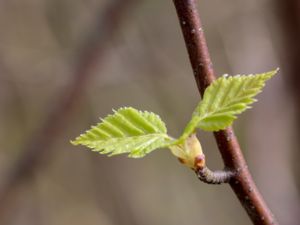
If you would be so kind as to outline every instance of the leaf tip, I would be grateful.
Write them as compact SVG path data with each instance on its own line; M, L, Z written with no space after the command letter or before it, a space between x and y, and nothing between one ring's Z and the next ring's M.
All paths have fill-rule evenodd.
M278 66L277 68L269 72L272 73L274 75L278 73L280 69Z
M76 139L74 140L70 140L70 143L75 146L79 145L78 141Z
M265 72L266 80L267 80L271 78L276 74L277 74L280 69L278 66L277 68L266 73Z

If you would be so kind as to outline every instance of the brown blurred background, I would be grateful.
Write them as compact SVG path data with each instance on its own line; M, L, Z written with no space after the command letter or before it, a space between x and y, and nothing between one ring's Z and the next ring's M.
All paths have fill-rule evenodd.
M68 141L97 122L99 118L122 106L132 106L142 110L150 110L160 115L166 123L171 135L178 136L189 119L194 108L200 99L193 76L172 1L104 0L0 0L0 224L11 225L169 225L195 224L212 225L250 225L250 221L228 185L214 186L201 183L191 171L181 166L167 150L157 151L142 159L135 160L122 156L110 158L91 152L84 148L72 146ZM300 66L300 4L298 0L200 0L199 8L216 74L243 74L265 72L280 66L280 73L269 82L252 109L240 116L234 127L253 176L259 188L281 224L296 225L300 223L299 180L299 126L300 100L298 70ZM217 169L223 166L214 140L211 133L200 132L199 135L211 169Z

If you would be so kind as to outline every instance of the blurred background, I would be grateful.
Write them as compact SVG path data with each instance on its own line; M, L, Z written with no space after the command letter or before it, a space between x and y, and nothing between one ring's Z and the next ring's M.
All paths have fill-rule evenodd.
M68 142L103 117L121 106L131 106L143 110L150 110L160 115L166 123L170 134L176 137L180 134L200 99L197 89L172 1L104 0L0 0L0 224L11 225L141 225L161 224L166 225L193 224L218 225L251 225L250 221L228 185L217 186L202 184L191 171L183 166L166 150L156 151L144 158L136 160L121 156L110 158L90 151L83 147L74 147ZM298 225L300 220L300 202L299 131L300 95L298 69L300 65L300 2L296 0L199 0L199 8L216 74L243 74L264 72L280 67L280 72L267 85L263 93L258 96L259 101L233 124L252 174L262 194L281 224ZM210 169L221 169L223 165L213 137L211 133L199 132L200 137Z

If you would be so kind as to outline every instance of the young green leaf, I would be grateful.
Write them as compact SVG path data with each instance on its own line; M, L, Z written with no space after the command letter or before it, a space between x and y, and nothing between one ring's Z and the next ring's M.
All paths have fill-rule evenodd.
M110 115L103 119L101 123L98 124L78 137L73 141L71 141L72 144L77 145L81 144L90 148L94 151L96 151L102 154L109 154L110 156L125 153L129 153L129 157L137 158L142 157L154 150L158 148L167 147L173 143L173 139L168 136L165 125L158 115L146 111L142 112L130 107L121 108L112 115Z
M186 127L180 140L186 139L196 128L200 128L206 131L216 131L224 129L232 124L233 120L236 119L236 115L241 113L251 106L248 106L257 100L253 98L261 91L265 84L265 82L277 73L278 69L265 73L253 75L240 75L232 77L223 76L212 83L205 91L202 101L199 103L194 112L191 120Z

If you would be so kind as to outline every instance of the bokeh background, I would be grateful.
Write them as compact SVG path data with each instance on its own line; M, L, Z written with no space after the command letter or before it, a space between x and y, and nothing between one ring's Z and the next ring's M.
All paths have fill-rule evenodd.
M0 224L11 225L161 225L197 224L214 225L251 225L250 221L228 185L214 186L199 182L194 173L184 167L166 150L156 151L144 158L136 160L121 156L110 158L91 152L85 148L73 146L68 142L114 109L124 106L132 106L142 110L150 110L160 115L166 123L170 134L176 137L180 134L200 99L191 69L172 1L113 0L0 0ZM299 125L300 101L298 68L300 64L300 4L298 0L199 0L199 8L216 74L243 74L264 72L280 67L280 72L267 85L263 93L258 96L259 101L233 124L252 174L262 194L281 224L296 225L300 222L299 181ZM214 140L211 133L200 132L199 135L211 169L221 169L223 165Z

